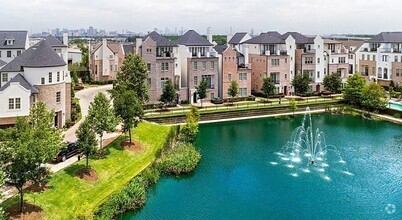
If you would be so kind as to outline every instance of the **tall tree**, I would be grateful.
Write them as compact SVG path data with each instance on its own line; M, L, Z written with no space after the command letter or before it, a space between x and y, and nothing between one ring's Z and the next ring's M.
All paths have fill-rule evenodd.
M175 101L176 97L176 91L173 83L171 79L168 79L165 84L164 89L163 87L163 92L160 97L159 100L160 101L166 105L169 103L173 103Z
M387 100L387 96L385 92L383 87L374 82L365 85L363 89L362 88L361 99L361 105L365 108L370 111L377 111L385 108L386 106Z
M336 94L340 92L342 86L342 82L341 75L340 73L333 72L335 73L329 74L324 77L323 84L326 90L328 90L331 92Z
M352 105L361 105L361 99L362 91L366 82L364 78L360 75L360 74L356 73L354 75L348 78L345 86L344 91L343 97L345 102Z
M76 133L78 139L76 143L81 153L83 153L86 157L86 167L88 170L89 166L89 156L94 154L96 151L96 143L97 145L96 135L93 129L90 124L89 125L88 119L85 119L83 123L81 123Z
M207 96L207 84L206 80L203 79L200 83L198 87L196 87L196 91L198 95L198 97L201 101L201 108L203 103L202 104L203 98L204 100Z
M39 101L32 107L28 117L17 118L17 122L14 128L10 128L8 138L6 141L0 143L0 158L3 170L8 183L17 188L20 196L20 207L22 212L23 210L24 193L23 186L30 181L39 184L48 177L49 173L48 169L42 164L54 158L60 148L62 141L61 131L57 130L54 126L54 112L47 111L44 103Z
M238 90L239 90L238 86L238 82L234 80L232 80L229 88L227 93L229 96L233 98L237 96L238 94Z
M263 84L261 89L263 93L267 98L272 95L275 94L276 90L275 84L272 78L271 77L267 77L263 79Z
M124 131L128 131L129 135L130 143L132 143L131 133L131 129L138 126L138 124L143 117L144 113L142 106L140 102L135 95L134 91L130 90L124 90L114 98L113 103L114 107L115 115L121 119L123 123L123 129Z
M148 71L146 63L142 59L139 55L134 55L129 53L124 60L119 72L118 73L116 78L117 80L116 86L114 87L114 91L113 96L117 91L117 93L122 89L126 89L134 91L134 92L141 104L143 104L149 100L148 87L147 81L148 75Z
M115 117L114 112L109 99L102 93L98 93L95 97L93 102L90 103L88 114L88 119L89 123L93 126L95 132L100 138L100 149L102 149L102 144L103 136L104 132L113 132L116 128L118 122Z
M310 91L310 87L309 84L311 83L311 79L309 73L303 73L301 74L296 74L293 80L292 79L292 84L296 93L304 94Z

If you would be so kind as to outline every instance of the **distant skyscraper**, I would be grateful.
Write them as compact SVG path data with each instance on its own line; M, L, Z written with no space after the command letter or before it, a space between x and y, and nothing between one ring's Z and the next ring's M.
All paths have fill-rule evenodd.
M88 36L93 37L91 36L95 36L94 28L91 26L90 26L87 32L88 34Z

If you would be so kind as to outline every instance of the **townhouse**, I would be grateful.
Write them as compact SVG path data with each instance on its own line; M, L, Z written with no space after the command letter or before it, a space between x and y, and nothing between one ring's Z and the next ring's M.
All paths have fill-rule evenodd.
M213 48L214 44L212 44L212 35L210 31L208 31L207 39L206 39L193 30L189 30L174 43L178 45L178 54L179 60L178 65L182 68L180 69L181 77L181 82L180 99L185 100L189 100L190 103L195 103L199 102L198 95L197 97L196 89L202 80L207 81L207 96L206 101L220 96L218 89L219 85L218 80L219 75L218 66L218 59L216 51Z
M90 43L89 49L90 47L89 54L89 66L90 76L92 80L99 81L106 81L115 80L118 71L123 61L125 56L123 47L120 43L116 42L109 41L105 38L100 42L95 43L97 44L91 45Z
M177 57L178 51L178 46L174 43L168 40L156 32L155 31L150 33L141 40L137 40L136 44L137 43L141 45L139 48L139 53L144 61L147 65L148 71L148 79L150 102L152 103L156 103L160 97L163 91L165 84L168 80L172 81L177 89L180 89L180 68L178 68L179 62ZM130 47L133 49L136 47L132 46Z
M23 52L0 69L0 74L2 78L0 86L0 116L0 126L8 126L15 123L17 117L25 116L29 116L30 107L39 100L44 102L48 109L55 111L54 123L55 127L62 128L71 115L71 80L67 65L68 58L67 51L68 38L64 36L64 44L52 36L48 37Z
M8 63L18 56L29 47L29 43L28 32L26 31L0 31L0 64L6 62L4 63Z
M377 82L382 85L387 86L390 84L391 80L398 84L402 84L402 32L382 32L367 41L360 47L358 57L358 71L368 80Z

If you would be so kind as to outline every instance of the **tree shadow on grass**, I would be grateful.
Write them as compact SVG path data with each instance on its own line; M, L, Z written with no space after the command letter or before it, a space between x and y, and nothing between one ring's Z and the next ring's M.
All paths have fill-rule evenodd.
M77 171L86 167L85 166L84 164L76 163L74 164L73 164L64 169L64 171L68 174L73 177L77 177L76 174Z

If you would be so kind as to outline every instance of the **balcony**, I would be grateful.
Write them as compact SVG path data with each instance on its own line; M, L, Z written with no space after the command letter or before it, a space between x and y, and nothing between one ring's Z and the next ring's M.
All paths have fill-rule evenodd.
M250 65L249 64L245 64L241 63L242 64L238 64L237 68L238 66L238 69L251 69Z

